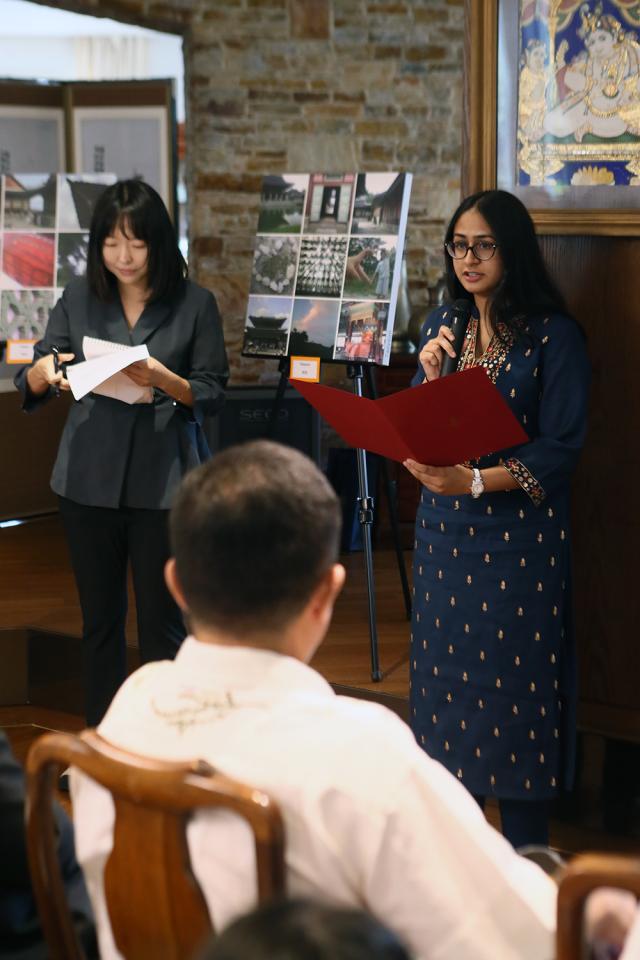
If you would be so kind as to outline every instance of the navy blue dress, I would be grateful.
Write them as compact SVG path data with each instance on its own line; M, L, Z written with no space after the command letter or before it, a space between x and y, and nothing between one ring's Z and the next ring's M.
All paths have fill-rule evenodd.
M573 777L576 693L576 668L571 616L571 585L569 531L569 481L585 437L589 370L584 338L575 321L559 314L530 319L521 338L516 339L503 327L480 360L474 359L478 319L472 318L459 364L459 370L479 362L485 369L531 438L529 443L484 458L475 464L482 469L502 463L520 485L516 490L480 495L438 496L423 487L417 516L414 561L414 602L411 644L411 723L418 742L477 795L536 800L551 798ZM421 348L446 319L447 306L432 312L422 328ZM420 366L413 383L423 382L424 374Z

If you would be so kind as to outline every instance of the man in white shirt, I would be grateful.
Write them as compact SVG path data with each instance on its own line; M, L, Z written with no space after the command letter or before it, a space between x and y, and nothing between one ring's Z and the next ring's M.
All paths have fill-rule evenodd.
M489 826L477 804L456 779L417 746L407 725L380 705L335 695L327 682L307 665L326 633L346 572L337 562L340 527L338 500L327 481L308 459L288 448L262 441L229 449L186 477L171 515L172 556L166 571L168 586L189 619L191 632L174 661L146 664L122 685L98 730L106 738L124 749L164 759L203 758L224 773L265 790L279 803L285 820L288 893L366 909L395 931L421 960L551 960L556 900L555 885L537 866L517 856L508 842ZM190 824L188 836L192 863L217 928L255 903L254 858L247 827L231 815L201 813ZM84 869L96 916L103 960L120 957L111 935L104 898L102 872L111 846L114 813L110 795L74 770L71 781L78 858Z
M636 916L635 921L632 926L625 944L624 949L619 960L640 960L640 908Z

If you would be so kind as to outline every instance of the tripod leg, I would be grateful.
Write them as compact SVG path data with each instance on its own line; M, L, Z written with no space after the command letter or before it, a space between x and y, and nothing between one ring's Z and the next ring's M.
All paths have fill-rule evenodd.
M396 485L392 483L386 458L379 457L382 467L383 478L388 507L391 528L398 569L401 582L407 620L411 619L412 601L404 558L404 554L400 538L397 509ZM377 392L373 370L367 366L365 372L369 393L373 400L377 399Z
M359 486L359 520L362 532L365 558L365 565L367 584L370 641L371 675L373 681L379 681L383 678L379 665L375 590L372 543L372 533L374 506L374 501L368 494L368 482L365 450L357 449L357 455Z
M275 439L278 423L278 419L287 383L287 358L280 358L279 367L280 378L277 387L272 407L270 420L267 426L266 434L266 438L271 440Z
M391 479L387 460L383 457L378 457L381 463L394 547L403 594L407 620L411 620L412 606L412 599L404 559L404 553L400 538L397 508L396 485Z
M372 681L379 681L383 678L379 665L376 613L375 588L373 566L372 533L374 510L374 500L369 495L366 455L364 450L356 449L357 458L359 489L358 503L359 507L359 520L362 531L364 548L368 598L371 666ZM348 375L353 381L355 395L362 396L363 364L349 364L347 368Z

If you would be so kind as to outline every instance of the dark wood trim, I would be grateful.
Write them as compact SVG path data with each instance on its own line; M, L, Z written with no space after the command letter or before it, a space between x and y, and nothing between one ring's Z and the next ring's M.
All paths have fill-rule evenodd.
M465 16L463 102L462 196L495 186L497 127L496 109L497 93L497 68L496 59L497 45L498 13L497 0L465 0Z
M45 83L35 83L31 81L21 81L15 80L7 81L1 80L0 85L0 104L11 106L42 107L63 109L63 84L52 81Z
M586 733L595 733L611 739L623 740L631 742L640 743L640 712L636 709L618 706L608 703L602 703L591 701L580 701L578 715L578 725L580 730Z
M32 415L22 412L22 398L16 391L0 394L0 435L2 439L4 453L0 481L0 519L4 520L43 514L57 510L57 499L49 485L51 472L63 426L71 400L70 394L51 401Z
M74 82L68 84L72 98L71 106L75 108L86 107L112 107L159 106L166 107L171 97L172 80L168 78L155 80L101 81Z

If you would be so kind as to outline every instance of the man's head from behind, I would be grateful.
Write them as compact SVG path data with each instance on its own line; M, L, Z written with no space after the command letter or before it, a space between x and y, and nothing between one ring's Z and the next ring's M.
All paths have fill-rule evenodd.
M394 934L373 917L360 910L300 900L270 902L237 919L209 943L200 956L200 960L324 960L409 960L409 954Z
M337 563L340 532L340 510L338 500L327 480L309 459L293 449L267 441L256 441L228 449L190 473L184 480L171 513L170 528L173 559L168 562L167 581L178 602L189 615L197 637L204 633L221 642L253 642L272 646L274 638L284 638L301 617L312 616L303 632L320 631L313 649L322 638L329 621L334 600L342 584L345 573Z

